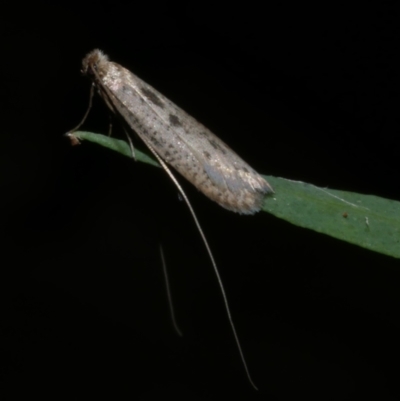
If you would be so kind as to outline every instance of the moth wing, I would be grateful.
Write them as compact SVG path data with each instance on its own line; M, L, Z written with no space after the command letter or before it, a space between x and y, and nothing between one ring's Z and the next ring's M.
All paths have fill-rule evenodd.
M109 83L105 78L101 81L101 85L107 97L112 105L134 131L165 161L173 167L207 196L228 209L241 213L254 213L260 209L264 194L273 192L267 182L224 143L209 130L155 89L127 70L115 63L110 63L107 67L107 74L111 76L113 84ZM124 75L124 81L115 80L122 74Z

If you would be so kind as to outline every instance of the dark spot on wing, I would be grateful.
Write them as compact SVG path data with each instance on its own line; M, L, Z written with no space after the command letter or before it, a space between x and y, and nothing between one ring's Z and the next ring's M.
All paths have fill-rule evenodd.
M209 139L209 142L213 148L217 150L219 147L218 143L212 139Z
M218 142L211 138L212 139L208 139L209 142L212 147L217 150L224 154L226 154L226 150L222 147L221 146Z
M163 109L164 108L164 104L159 98L156 94L147 88L142 87L141 89L143 94L153 103L159 107Z
M203 153L206 158L210 160L211 158L211 154L209 152L205 151Z
M171 125L176 127L181 126L182 126L182 124L180 120L176 115L170 114L169 115L169 121Z
M130 95L132 92L131 88L127 85L123 85L122 87L122 91L125 93Z
M161 148L163 147L161 143L154 137L151 137L150 140L153 144L156 147Z

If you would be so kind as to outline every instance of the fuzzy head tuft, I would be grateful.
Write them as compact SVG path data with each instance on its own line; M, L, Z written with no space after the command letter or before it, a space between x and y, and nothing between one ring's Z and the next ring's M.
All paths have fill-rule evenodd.
M108 57L102 51L98 49L95 49L86 55L82 62L82 72L84 75L88 75L93 74L93 70L94 70L98 73L99 73L103 70L102 65L104 65L104 63L108 63Z

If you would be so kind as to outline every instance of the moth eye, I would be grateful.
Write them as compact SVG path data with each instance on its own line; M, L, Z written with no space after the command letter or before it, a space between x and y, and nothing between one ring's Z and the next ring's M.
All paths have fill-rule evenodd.
M84 71L85 74L91 77L95 76L95 74L97 70L97 65L93 65L95 64L88 66Z

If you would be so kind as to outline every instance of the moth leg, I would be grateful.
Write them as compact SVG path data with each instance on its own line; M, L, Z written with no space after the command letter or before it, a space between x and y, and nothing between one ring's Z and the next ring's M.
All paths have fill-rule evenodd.
M87 109L82 120L81 121L75 128L69 131L69 133L72 133L76 131L82 126L86 119L89 113L92 106L92 102L94 94L94 87L95 89L94 83L93 83L90 90L89 104Z
M131 138L129 134L128 133L124 127L124 131L126 136L129 143L130 148L132 156L132 158L135 160L133 161L137 161L135 153L135 149Z
M110 114L109 115L109 124L108 137L111 137L112 133L112 118Z

